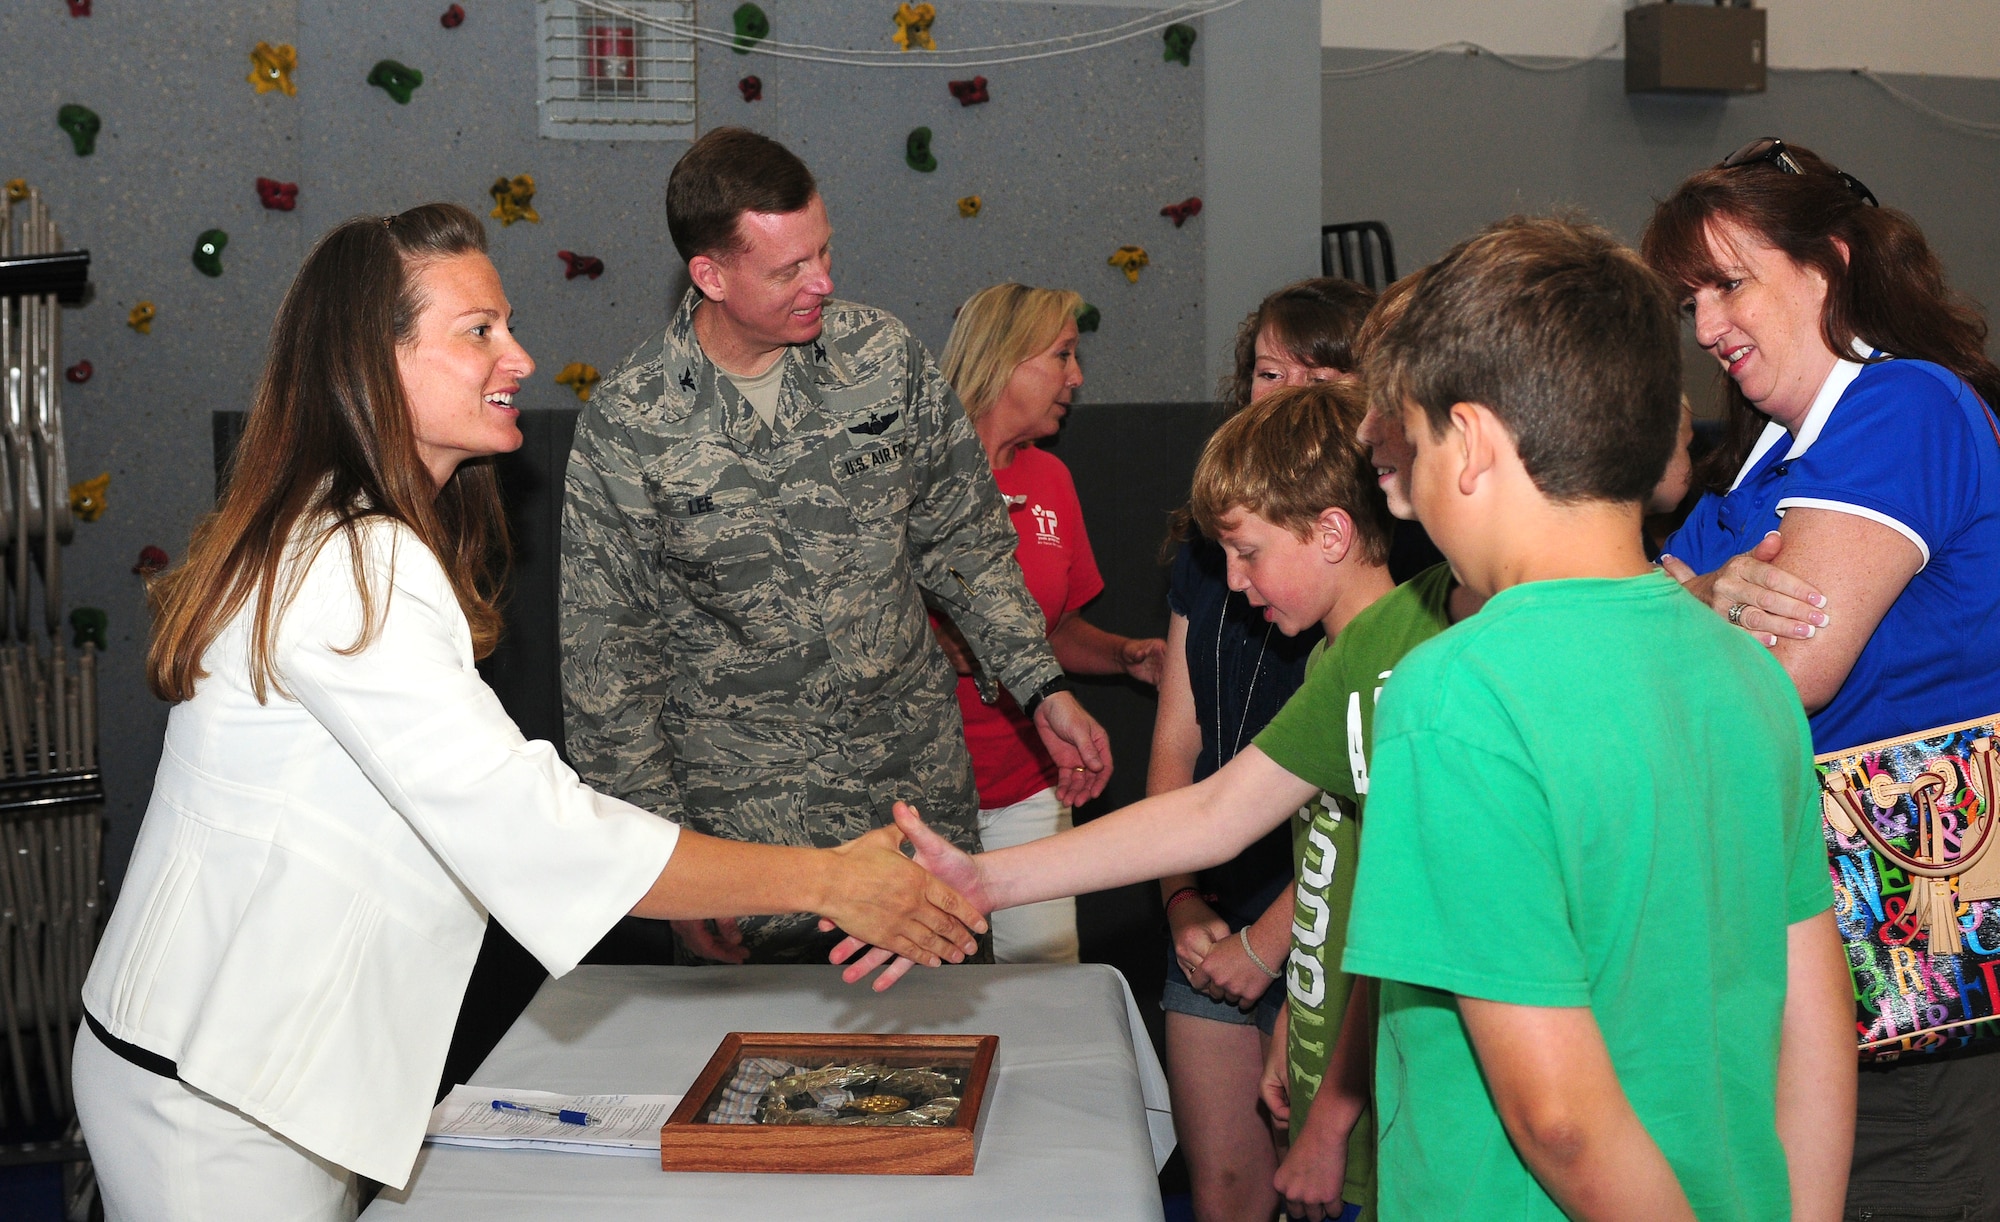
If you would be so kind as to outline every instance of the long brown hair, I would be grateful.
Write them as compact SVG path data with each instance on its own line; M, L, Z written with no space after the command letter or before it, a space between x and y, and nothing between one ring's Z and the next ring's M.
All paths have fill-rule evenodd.
M1831 350L1847 359L1856 338L1890 355L1931 361L1962 377L1991 409L2000 406L2000 369L1983 351L1988 327L1977 305L1947 285L1943 267L1913 219L1900 210L1869 205L1850 189L1833 166L1808 149L1786 144L1785 150L1804 172L1795 175L1767 162L1703 170L1688 177L1656 210L1641 241L1644 257L1669 283L1690 290L1719 283L1724 277L1709 247L1708 228L1716 220L1730 221L1826 279L1827 293L1821 319L1822 339ZM1721 373L1726 417L1723 440L1697 468L1697 481L1714 492L1727 490L1767 421Z
M149 592L155 621L146 672L149 686L164 701L192 699L207 649L229 622L255 600L249 657L251 682L260 702L279 684L273 657L276 629L312 556L338 532L345 533L353 559L353 574L365 611L361 634L347 650L363 650L379 628L380 610L371 596L356 527L371 517L401 522L437 556L469 623L477 657L492 652L502 629L497 597L509 559L504 519L491 462L463 462L440 490L420 459L397 362L397 346L412 343L424 303L413 271L428 261L487 250L479 218L459 205L434 202L388 218L358 218L341 224L316 243L290 287L274 322L266 365L217 508L196 524L184 563L155 581Z
M1258 335L1268 328L1277 344L1301 363L1351 373L1358 367L1351 344L1376 298L1374 291L1354 281L1333 277L1319 277L1296 282L1272 292L1240 323L1235 342L1233 369L1218 386L1218 396L1228 412L1239 411L1250 403L1256 361L1255 344Z

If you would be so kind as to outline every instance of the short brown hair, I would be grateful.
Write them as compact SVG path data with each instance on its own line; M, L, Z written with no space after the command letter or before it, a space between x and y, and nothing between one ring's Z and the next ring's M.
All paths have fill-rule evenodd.
M1340 508L1353 519L1362 555L1372 563L1386 564L1393 525L1367 450L1355 437L1367 404L1363 391L1351 382L1326 382L1276 390L1226 420L1207 443L1194 474L1191 502L1192 515L1207 536L1218 537L1226 520L1238 511L1248 511L1305 539L1325 509Z
M666 205L669 233L682 259L690 261L697 256L739 252L744 248L737 227L742 213L788 214L805 208L817 192L815 179L801 160L778 142L743 127L718 127L699 138L677 162L667 184Z
M1280 347L1304 364L1352 373L1356 367L1351 342L1376 298L1372 289L1342 278L1322 277L1297 282L1272 292L1240 323L1235 342L1233 368L1219 389L1219 396L1230 411L1240 410L1250 402L1256 361L1255 344L1258 335L1268 329Z
M1366 355L1367 382L1378 409L1390 413L1411 402L1423 408L1434 436L1448 427L1453 405L1474 402L1489 408L1510 430L1523 465L1539 490L1552 501L1644 501L1661 479L1678 437L1681 374L1678 317L1673 293L1636 255L1599 227L1558 218L1512 217L1461 243L1424 272L1406 310Z

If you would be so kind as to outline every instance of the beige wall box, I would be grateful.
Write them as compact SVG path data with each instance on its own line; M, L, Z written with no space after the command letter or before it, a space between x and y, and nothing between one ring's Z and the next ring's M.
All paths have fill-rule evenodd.
M1703 4L1653 3L1630 8L1625 11L1626 92L1698 92L1761 93L1767 88L1767 13L1764 9Z

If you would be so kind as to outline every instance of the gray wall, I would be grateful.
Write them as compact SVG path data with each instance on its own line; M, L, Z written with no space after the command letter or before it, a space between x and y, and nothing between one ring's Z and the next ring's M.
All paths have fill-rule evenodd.
M68 557L68 602L107 608L112 628L102 685L114 883L145 803L166 714L139 681L145 626L141 583L128 571L142 545L158 544L179 560L192 522L211 502L210 411L249 405L271 315L310 241L339 220L445 198L487 210L494 177L533 173L541 224L490 225L494 255L540 369L519 400L529 410L576 404L551 378L571 360L609 370L666 316L678 293L659 195L683 143L542 140L537 134L533 3L472 3L460 29L439 26L445 0L168 0L100 3L86 20L52 0L0 6L0 180L23 177L45 192L70 243L93 251L94 302L64 314L65 361L90 359L95 379L65 392L73 479L111 471L110 512L80 530ZM976 69L990 79L991 103L961 108L944 82L972 72L865 70L700 50L701 127L745 122L793 145L819 173L836 226L836 291L899 313L933 348L942 346L957 302L1000 278L1074 287L1102 309L1103 329L1085 342L1089 400L1193 401L1212 383L1202 312L1209 212L1177 230L1157 210L1191 195L1207 196L1205 104L1211 31L1204 28L1190 68L1164 62L1158 33L1078 55ZM1110 26L1159 3L961 3L945 5L934 31L942 48L1017 41ZM761 0L781 38L886 50L892 26L881 0ZM260 40L299 48L298 97L252 91L247 51ZM64 102L89 104L105 121L94 156L77 158L53 118ZM407 107L363 81L379 58L396 58L427 75ZM1241 33L1272 12L1301 27L1313 0L1251 0L1223 16ZM222 279L201 277L188 261L197 234L213 226L230 233ZM924 176L903 165L904 136L916 125L933 127L940 170ZM295 213L264 211L252 188L258 175L301 184ZM608 268L601 280L564 281L558 248L599 255ZM1152 263L1133 286L1105 258L1120 244L1145 245ZM128 330L125 312L143 297L160 310L149 337ZM727 27L736 0L700 0L703 24ZM746 105L734 86L746 71L764 79L764 100ZM985 199L982 216L962 220L954 201L973 192ZM1272 236L1237 224L1237 240L1254 253ZM1242 130L1213 133L1240 145Z
M1483 224L1513 213L1578 208L1635 243L1653 207L1684 175L1715 163L1755 135L1775 135L1812 148L1863 180L1884 204L1911 212L1939 253L1954 284L1992 311L2000 301L2000 141L1962 134L1904 108L1866 80L1843 72L1772 71L1767 94L1724 98L1624 94L1622 61L1600 60L1561 74L1528 72L1488 58L1451 54L1371 77L1324 80L1323 216L1326 221L1383 219L1395 238L1399 272L1413 270ZM2000 81L1898 76L1892 83L1950 114L2000 120ZM1700 406L1713 401L1715 362L1689 344L1689 391ZM1382 61L1388 51L1324 49L1324 67L1337 70Z

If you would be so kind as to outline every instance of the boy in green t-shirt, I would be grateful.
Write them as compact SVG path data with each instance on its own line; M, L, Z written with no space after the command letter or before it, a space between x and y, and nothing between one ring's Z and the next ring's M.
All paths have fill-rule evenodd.
M1335 645L1366 608L1397 599L1385 565L1392 524L1369 457L1355 435L1366 404L1357 386L1323 383L1275 392L1234 416L1210 439L1195 473L1191 502L1198 523L1225 548L1230 582L1287 635L1318 622ZM1253 744L1204 781L1148 799L1061 835L972 859L953 854L900 804L898 814L932 870L983 875L966 895L983 908L1024 903L1029 892L1054 897L1220 864L1294 814L1300 817L1295 842L1307 852L1310 873L1301 886L1300 913L1334 947L1332 981L1292 955L1287 973L1293 993L1306 988L1315 1021L1328 1031L1339 1031L1350 983L1338 970L1338 945L1353 883L1354 821L1327 823L1334 850L1326 853L1307 830L1326 807L1323 791L1351 794L1352 778L1345 747L1278 763ZM1345 1153L1348 1135L1368 1102L1365 1043L1344 1072L1321 1052L1302 1069L1291 1119L1295 1135L1308 1128L1328 1136L1315 1157L1289 1156L1273 1181L1292 1215L1314 1220L1340 1216L1342 1200L1366 1207L1373 1200L1373 1146L1365 1139ZM1286 712L1326 683L1323 645ZM1311 1107L1320 1076L1352 1085L1335 1106ZM1437 600L1450 583L1440 568L1426 585ZM1251 951L1276 975L1281 955ZM848 977L887 957L873 951ZM900 976L900 964L886 970L878 989Z
M1843 1194L1854 1101L1851 990L1831 912L1808 730L1793 685L1767 653L1686 597L1644 559L1641 506L1665 468L1678 426L1678 332L1671 293L1607 233L1553 220L1510 220L1463 244L1431 268L1367 359L1372 399L1415 445L1407 487L1416 512L1468 591L1490 599L1478 614L1408 653L1383 687L1368 766L1369 803L1344 968L1379 980L1375 1090L1381 1122L1380 1214L1384 1219L1613 1217L1838 1218Z

